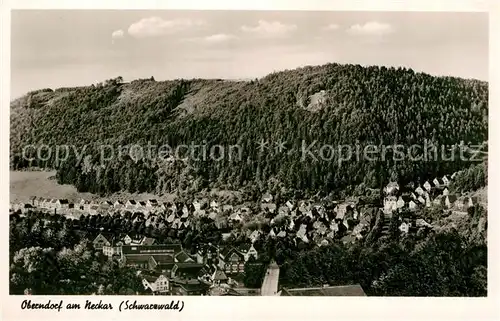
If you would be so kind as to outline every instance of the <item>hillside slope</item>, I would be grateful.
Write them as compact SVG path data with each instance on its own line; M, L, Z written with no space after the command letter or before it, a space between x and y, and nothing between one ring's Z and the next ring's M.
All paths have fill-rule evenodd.
M157 81L146 79L123 83L120 78L109 80L101 84L76 88L47 89L33 92L11 103L11 164L15 169L33 166L57 168L59 182L73 184L81 191L105 193L122 190L160 193L166 191L191 189L196 190L206 187L237 188L248 185L272 190L283 186L294 189L331 191L361 184L374 187L391 178L403 181L417 180L467 167L468 162L432 160L425 162L417 162L406 159L396 162L389 156L379 161L360 159L340 162L341 155L335 151L333 157L326 151L323 158L318 157L321 144L355 146L400 144L407 146L431 141L436 144L449 146L462 142L479 143L487 140L488 86L485 82L447 77L436 77L406 69L329 64L323 66L307 67L275 73L254 81L190 80ZM99 146L106 144L116 147L131 144L146 146L148 142L157 146L168 144L171 148L184 144L206 144L208 150L214 145L229 146L239 144L242 158L231 158L227 155L221 160L202 160L176 161L167 165L157 157L138 160L133 157L114 158L101 164ZM73 153L65 163L57 165L53 154L44 161L25 161L19 155L26 144L74 145L80 148L86 145L85 154L90 156L79 162ZM312 156L303 153L303 147L312 145ZM269 142L263 153L258 148L261 141ZM285 152L274 149L280 141L284 143Z

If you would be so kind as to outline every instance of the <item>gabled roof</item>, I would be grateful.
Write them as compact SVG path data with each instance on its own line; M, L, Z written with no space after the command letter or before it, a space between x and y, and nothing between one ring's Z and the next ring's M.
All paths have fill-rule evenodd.
M184 250L182 250L174 256L178 263L183 263L189 260L189 259L193 260L192 259Z
M215 281L224 281L228 279L224 271L220 270L216 270L212 278Z
M177 266L176 274L178 274L182 273L188 275L189 277L196 278L203 272L204 266L205 265L201 264L193 262L194 263L176 263L175 266Z

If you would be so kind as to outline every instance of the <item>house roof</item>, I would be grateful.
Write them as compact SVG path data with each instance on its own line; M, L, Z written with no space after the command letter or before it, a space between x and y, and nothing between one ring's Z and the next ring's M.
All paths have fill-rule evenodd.
M212 278L215 281L223 281L228 279L224 271L220 270L216 270Z
M175 255L175 259L179 262L181 263L185 262L189 259L192 258L183 250L180 251L180 252Z
M174 263L174 259L173 256L166 254L168 255L151 255L151 256L155 261L158 264L163 264Z
M181 244L169 244L165 245L123 245L122 250L123 254L131 254L148 255L159 254L157 253L165 254L170 253L173 255L178 252L182 250Z
M194 263L176 263L177 269L176 273L180 273L187 274L189 277L196 278L198 277L204 268L204 264Z
M366 296L365 292L359 284L355 285L335 286L308 288L297 288L293 289L283 288L280 296Z
M145 245L153 245L155 241L155 239L154 238L146 237L142 240L142 243L140 244Z
M129 263L142 263L140 264L148 263L149 261L150 256L142 255L127 255L126 258L126 262Z

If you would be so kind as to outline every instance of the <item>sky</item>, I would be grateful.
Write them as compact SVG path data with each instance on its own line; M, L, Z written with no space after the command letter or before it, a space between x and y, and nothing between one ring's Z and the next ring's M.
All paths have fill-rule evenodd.
M120 76L126 81L153 76L157 80L181 78L214 78L241 79L258 78L275 71L331 62L367 65L402 66L435 75L445 75L488 80L488 13L406 12L272 11L187 11L163 10L13 10L11 20L11 99L17 98L30 90L87 85Z

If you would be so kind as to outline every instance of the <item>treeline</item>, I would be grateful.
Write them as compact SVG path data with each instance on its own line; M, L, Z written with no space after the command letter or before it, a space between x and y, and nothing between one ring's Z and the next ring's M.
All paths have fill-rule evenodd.
M470 231L452 229L439 232L433 232L429 235L414 235L401 238L384 237L372 244L357 243L353 245L334 244L302 252L285 261L280 274L280 284L289 288L329 285L360 284L368 295L381 296L487 296L487 249L485 236L471 240L467 235ZM470 227L474 221L486 216L484 209L477 207L471 212L472 216L466 226Z
M58 168L58 182L74 184L81 191L108 193L120 190L158 192L192 189L197 190L209 187L234 188L257 186L261 189L278 189L282 186L305 191L338 191L364 183L367 187L376 187L392 178L402 182L428 179L468 167L470 163L457 157L449 161L451 147L462 142L474 144L487 141L488 123L488 83L448 77L435 77L403 68L367 67L352 65L328 64L275 73L250 82L193 79L158 82L151 79L139 80L124 85L120 78L100 84L63 91L42 91L17 100L11 104L11 166L16 169L31 166ZM216 145L241 147L241 158L225 156L220 160L192 158L187 161L165 162L158 158L112 157L105 162L101 161L101 146L106 144L115 147L115 157L118 146L137 144L145 147L149 143L158 146L167 145L174 149L179 145L202 144L209 148ZM423 154L423 148L414 150L412 159L407 155L395 162L391 150L386 151L384 159L371 155L370 161L355 152L373 144L381 150L382 146L398 144L407 148L416 144L423 147L425 143L440 146L437 158L414 161ZM80 159L74 155L61 164L45 150L40 153L43 159L29 161L20 156L24 145L41 143L49 145L74 145L88 157ZM325 143L332 146L349 145L352 149L351 158L342 162L343 155L336 150L320 149ZM320 92L323 98L318 102L311 100L310 96ZM302 150L313 144L312 157ZM269 142L262 152L258 146L260 141ZM285 151L275 148L280 142L284 143Z
M451 185L451 189L456 192L460 193L477 190L487 185L488 178L487 167L487 163L480 163L458 172L453 180Z

